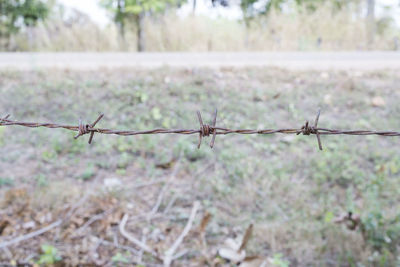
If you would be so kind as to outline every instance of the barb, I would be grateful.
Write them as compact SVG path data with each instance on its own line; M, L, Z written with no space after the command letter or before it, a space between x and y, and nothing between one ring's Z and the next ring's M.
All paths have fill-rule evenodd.
M76 139L83 135L90 133L90 135L88 143L91 144L94 134L96 131L96 129L94 129L95 125L104 117L104 114L101 114L93 123L89 125L90 124L83 125L81 118L79 121L78 132L78 134L73 138Z
M202 140L202 137L207 136L208 136L212 133L213 134L212 139L210 143L210 147L213 148L214 145L217 132L216 125L217 114L217 110L216 108L214 118L211 126L203 123L202 117L200 111L197 111L197 114L200 125L199 135L199 139L198 148L200 148Z
M320 138L320 135L317 127L318 125L319 118L320 114L320 109L318 109L318 113L317 113L315 121L314 126L309 126L309 122L307 121L306 121L304 126L301 127L301 131L300 130L297 134L298 136L301 132L304 135L306 135L315 134L317 138L318 144L320 150L323 150Z
M199 139L198 148L200 148L202 142L202 138L212 135L212 138L210 142L210 147L214 148L215 140L217 135L239 134L257 134L261 135L272 134L286 134L307 135L305 136L315 135L317 139L319 149L322 150L321 135L355 135L359 136L372 135L377 135L386 137L393 136L400 136L400 132L392 131L357 130L339 130L335 129L319 128L318 124L320 116L320 109L319 109L316 116L313 127L307 120L301 128L283 129L263 129L259 130L249 129L233 129L218 127L216 126L217 118L217 110L215 110L214 116L211 125L204 124L201 114L198 110L197 115L199 121L200 127L199 129L167 129L161 128L141 131L129 130L117 130L101 128L95 128L96 124L105 116L102 114L91 124L83 124L81 119L78 124L80 125L76 126L48 123L22 122L10 120L8 115L0 119L0 126L19 126L33 128L43 127L53 129L61 128L72 131L79 132L74 138L76 139L82 136L90 133L89 144L91 144L95 133L110 135L128 136L154 134L180 134L184 135L199 134Z

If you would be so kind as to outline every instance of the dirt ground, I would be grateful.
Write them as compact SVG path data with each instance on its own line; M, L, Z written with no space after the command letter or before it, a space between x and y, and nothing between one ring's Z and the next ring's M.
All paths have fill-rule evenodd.
M25 71L41 69L68 69L78 71L94 71L99 69L128 68L143 68L151 70L156 68L167 67L190 68L224 68L237 67L241 68L250 67L278 67L297 71L312 70L334 70L338 71L345 70L381 71L388 69L400 70L400 53L396 51L342 52L338 51L332 52L281 52L275 51L273 52L191 52L169 52L120 53L116 52L98 53L57 52L53 53L0 53L0 70L7 70L11 69Z
M27 128L16 126L1 126L0 132L0 261L6 266L56 265L61 266L161 266L171 260L173 266L394 266L400 265L400 157L397 137L361 136L322 136L323 151L319 151L315 136L291 135L218 135L213 149L208 148L209 138L204 138L202 147L197 149L198 135L150 135L123 137L96 134L91 145L87 144L88 136L73 140L74 133L63 129ZM11 118L19 121L50 122L77 125L80 117L89 124L101 113L106 114L97 126L104 128L139 130L158 128L199 129L196 110L201 110L204 122L211 122L214 109L218 108L217 125L221 127L266 129L273 128L300 128L306 120L313 121L319 106L322 110L319 127L343 129L399 130L400 73L395 71L368 72L358 71L289 71L271 68L215 69L194 68L174 69L166 68L151 70L124 69L80 72L72 71L1 71L0 76L0 116L11 114Z

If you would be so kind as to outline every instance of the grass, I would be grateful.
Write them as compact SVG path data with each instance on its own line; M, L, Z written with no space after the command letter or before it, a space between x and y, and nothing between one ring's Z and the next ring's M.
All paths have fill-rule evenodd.
M272 11L267 17L262 16L252 21L250 27L246 28L243 22L236 20L230 20L221 18L213 19L203 16L190 16L183 18L178 17L173 11L147 18L145 23L146 43L146 50L151 51L301 51L372 50L399 50L400 29L390 17L376 18L376 33L373 44L369 44L366 26L364 3L349 5L340 11L334 11L332 4L328 3L320 6L316 11L311 12L304 8L294 8L289 12ZM121 43L117 27L112 24L102 29L85 16L79 13L71 13L71 20L67 22L62 21L56 13L46 22L33 29L32 35L34 39L29 42L28 33L22 32L13 39L12 49L23 51L117 51L123 50L136 51L136 31L133 25L128 23L126 27L125 46Z
M214 150L206 146L209 139L205 138L201 150L197 149L197 136L158 135L127 137L96 135L92 145L88 146L86 136L74 141L72 133L63 130L31 129L16 127L1 127L0 138L1 175L0 198L9 199L10 189L28 188L32 211L39 214L49 212L55 216L68 204L76 203L85 193L90 192L90 198L82 206L78 218L66 228L68 233L111 205L115 214L86 232L89 244L95 233L112 242L115 226L121 218L121 211L137 217L148 211L156 201L163 183L138 188L143 183L165 181L180 162L174 185L167 192L160 209L165 211L170 203L167 220L149 222L139 219L130 225L130 230L140 236L143 231L161 231L169 241L169 233L178 234L194 200L200 200L204 209L213 215L206 231L208 246L215 249L221 246L226 238L241 234L251 222L255 224L254 233L248 247L249 254L268 258L280 266L382 266L394 266L399 263L399 228L400 158L395 137L322 136L324 151L319 151L315 137L278 135L264 136L217 136ZM18 120L35 121L51 121L76 125L80 117L91 123L102 111L106 117L99 123L99 127L137 130L162 127L181 128L198 128L196 110L202 110L203 120L210 122L215 106L219 109L217 125L233 128L271 128L300 127L306 119L313 120L318 107L323 107L319 126L329 128L398 130L398 93L399 74L391 71L374 73L350 72L289 72L277 69L204 69L178 70L165 68L154 71L128 70L89 72L53 71L50 76L47 72L1 72L0 87L2 112ZM90 263L89 253L73 239L67 237L59 245L51 235L44 235L40 243L54 245L65 264ZM353 231L334 223L335 218L349 211L359 215L366 229ZM135 257L125 251L102 246L107 261L122 263ZM40 244L32 243L12 248L15 260L38 254ZM185 245L191 251L177 263L193 262L200 264L202 257L194 239L187 239ZM102 180L116 177L125 186L117 191L107 192ZM386 101L383 106L373 106L371 100L378 95ZM5 229L2 236L21 234L21 230ZM149 239L150 244L162 250L163 245ZM12 260L2 253L0 260Z

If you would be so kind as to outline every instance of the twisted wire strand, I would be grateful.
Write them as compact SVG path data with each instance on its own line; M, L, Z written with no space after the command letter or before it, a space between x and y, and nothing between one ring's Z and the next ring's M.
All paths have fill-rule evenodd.
M200 113L198 110L197 114L200 126L199 129L172 129L160 128L148 130L143 130L139 131L135 130L116 130L104 128L95 128L96 124L105 116L102 114L91 124L83 124L80 119L78 126L58 124L54 123L47 123L27 122L10 120L8 115L3 118L0 118L0 126L19 126L33 128L37 128L42 127L52 129L63 129L78 132L74 139L87 134L90 134L89 145L92 141L95 133L110 135L128 136L158 134L180 134L184 135L199 134L199 139L198 148L200 148L203 136L204 137L212 135L212 139L210 143L210 147L213 147L217 135L240 134L246 135L255 134L265 135L272 134L291 134L314 135L317 137L319 149L322 150L321 135L353 135L358 136L375 135L389 137L400 136L400 132L394 131L357 130L344 130L321 128L318 127L318 123L320 114L320 109L318 112L313 126L311 126L307 120L301 128L266 129L230 129L216 126L217 116L217 110L215 110L212 125L204 124Z

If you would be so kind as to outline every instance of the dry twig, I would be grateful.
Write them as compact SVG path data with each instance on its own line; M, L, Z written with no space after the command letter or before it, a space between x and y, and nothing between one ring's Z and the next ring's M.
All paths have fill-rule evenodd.
M119 225L119 230L122 236L123 236L128 240L144 251L150 254L156 258L160 260L162 260L158 254L157 252L141 241L137 239L132 235L128 232L126 231L125 226L129 218L129 214L125 214L122 219L122 220Z
M0 249L6 248L7 247L13 245L19 244L19 243L38 236L55 228L61 225L63 221L63 220L60 219L47 226L40 229L32 232L25 235L22 235L18 237L8 241L1 242L0 245Z
M200 203L196 201L193 205L190 216L186 225L184 229L180 235L175 241L171 247L171 248L167 250L164 254L164 265L165 267L169 267L174 259L176 259L176 257L174 257L175 253L175 252L191 229L193 225L194 220L198 210L200 207Z

